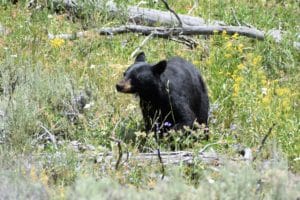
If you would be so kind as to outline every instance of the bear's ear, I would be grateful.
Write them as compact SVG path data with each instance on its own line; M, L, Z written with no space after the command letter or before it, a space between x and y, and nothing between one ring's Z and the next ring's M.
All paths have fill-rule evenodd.
M165 70L167 65L167 61L166 60L162 60L164 61L161 61L158 63L152 66L152 71L154 74L158 74L158 75L162 74Z
M137 56L135 60L135 63L140 62L145 62L146 59L145 56L144 52L140 52Z

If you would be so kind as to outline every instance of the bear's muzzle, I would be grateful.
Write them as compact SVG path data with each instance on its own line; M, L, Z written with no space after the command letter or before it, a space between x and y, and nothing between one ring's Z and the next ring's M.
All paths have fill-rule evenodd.
M118 84L117 82L116 88L118 92L127 93L133 93L133 88L131 83L131 79L127 79L129 80L121 80Z

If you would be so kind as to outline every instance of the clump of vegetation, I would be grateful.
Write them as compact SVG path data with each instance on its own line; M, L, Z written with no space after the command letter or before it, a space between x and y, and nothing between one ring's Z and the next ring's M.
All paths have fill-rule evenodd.
M175 147L184 144L189 151L197 152L208 144L213 144L212 151L229 158L237 155L234 148L238 145L245 146L255 153L261 145L263 139L273 126L266 143L254 162L249 163L228 161L224 166L213 167L196 160L193 165L166 166L166 179L161 181L161 166L135 161L129 165L122 165L115 171L113 162L104 167L95 161L96 154L111 152L117 158L118 148L115 144L114 139L122 140L123 150L127 149L134 154L141 150L146 151L156 149L169 150L171 145L167 139L158 145L154 138L142 131L143 123L138 102L134 97L117 93L115 87L123 72L132 62L130 55L143 41L145 37L132 33L110 36L101 36L92 32L84 38L60 39L49 39L48 34L74 33L79 31L107 26L124 24L126 17L112 17L103 9L99 10L89 2L79 1L82 9L77 16L66 10L56 11L50 1L44 6L28 9L25 5L28 1L20 1L15 4L5 1L0 2L0 174L3 183L0 187L0 199L28 198L35 199L71 199L77 197L96 199L109 197L138 199L155 198L224 199L265 199L280 198L291 199L299 197L299 177L291 172L298 174L300 169L299 98L299 51L293 46L293 42L299 42L299 5L294 1L277 2L276 0L251 2L245 0L234 2L227 0L221 2L204 1L192 11L191 15L224 21L228 24L250 24L263 30L280 29L285 33L280 44L268 38L262 41L246 38L237 34L231 36L224 32L205 38L198 36L194 37L201 43L192 50L177 42L154 37L141 48L147 53L149 63L176 55L183 57L196 65L201 72L208 86L211 106L209 127L211 137L209 141L182 139L179 132L174 134ZM175 11L186 14L192 7L194 0L183 0L169 3ZM163 4L150 1L142 6L158 9L165 9ZM127 3L135 6L139 1L132 0ZM120 7L125 7L124 2L116 1ZM272 149L272 141L279 146ZM198 137L200 133L196 131L192 133Z

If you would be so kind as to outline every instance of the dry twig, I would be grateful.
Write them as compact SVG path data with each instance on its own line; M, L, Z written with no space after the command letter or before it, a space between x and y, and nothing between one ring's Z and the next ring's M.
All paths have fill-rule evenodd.
M195 0L193 6L188 12L188 14L191 14L193 10L197 8L199 5L199 0Z
M121 144L121 140L120 140L110 137L110 141L111 140L117 143L119 153L118 156L115 166L115 170L118 170L119 169L119 165L122 159L123 154Z
M268 132L264 137L261 142L261 143L256 153L256 156L253 157L253 160L254 162L260 153L263 147L266 142L267 138L269 137L271 133L273 128L274 128L275 124L274 122L270 128L269 128Z
M157 154L159 159L160 165L161 163L161 169L162 175L161 179L163 180L165 175L165 170L163 161L161 157L160 151L159 147L157 150Z
M238 19L235 13L235 11L231 6L231 9L233 16L235 20L239 27L240 25L241 27L241 24Z
M44 126L41 124L40 127L44 129L44 131L48 134L50 139L53 144L54 148L57 149L56 139L54 135Z
M150 38L151 39L154 34L154 32L150 33L142 42L133 52L132 51L131 58L135 57L136 55L147 42Z
M180 18L176 12L172 9L171 9L166 0L161 0L164 4L167 10L168 10L172 13L174 14L177 19L179 23L179 26L182 27L183 27L183 24Z

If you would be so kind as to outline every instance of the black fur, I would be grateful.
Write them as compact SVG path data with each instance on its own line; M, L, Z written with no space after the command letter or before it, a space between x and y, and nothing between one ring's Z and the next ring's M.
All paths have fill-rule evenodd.
M118 92L135 93L140 97L140 104L145 124L146 131L155 131L159 128L170 128L178 130L185 126L193 127L194 122L196 121L200 124L207 124L208 116L209 103L207 91L205 84L200 74L194 66L194 65L179 57L174 57L165 62L165 60L161 61L156 64L150 64L145 61L145 55L142 51L136 58L135 63L126 70L124 74L124 79L117 84L117 88Z

